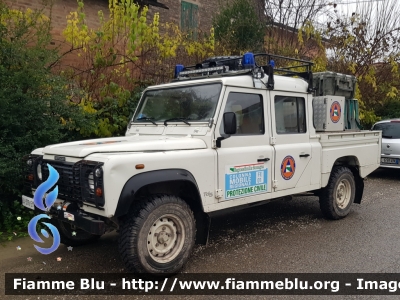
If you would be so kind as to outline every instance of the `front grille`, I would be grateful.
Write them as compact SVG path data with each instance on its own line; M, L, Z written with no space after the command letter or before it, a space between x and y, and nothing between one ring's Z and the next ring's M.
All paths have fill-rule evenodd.
M59 179L57 183L58 187L58 198L65 200L74 202L78 201L82 201L81 195L80 176L80 169L76 167L74 163L60 163L53 161L42 161L42 167L43 181L47 180L49 176L49 170L47 164L49 163L59 174Z
M97 197L95 194L95 188L100 187L104 192L102 177L97 179L94 175L95 168L101 167L102 163L87 161L80 161L76 163L62 162L43 160L42 163L42 177L44 182L49 176L49 170L47 164L50 164L59 174L59 179L57 183L58 187L58 198L64 200L72 202L77 202L81 204L84 202L88 202L93 204L97 207L104 206L104 197ZM93 182L94 188L91 189L88 180L88 174L93 171Z

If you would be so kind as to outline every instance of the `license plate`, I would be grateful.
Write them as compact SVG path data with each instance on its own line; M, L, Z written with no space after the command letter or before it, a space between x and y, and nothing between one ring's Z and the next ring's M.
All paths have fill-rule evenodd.
M22 205L33 210L34 210L34 202L33 198L28 197L26 196L22 196Z
M64 212L64 218L65 218L71 221L74 221L74 215L70 213L66 212Z
M398 164L398 159L390 158L381 158L381 162L387 164Z

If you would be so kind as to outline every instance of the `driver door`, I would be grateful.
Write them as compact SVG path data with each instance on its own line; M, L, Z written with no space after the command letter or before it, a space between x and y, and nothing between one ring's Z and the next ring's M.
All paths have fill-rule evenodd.
M271 192L271 171L273 160L273 147L269 145L270 122L265 122L265 116L268 116L269 105L266 105L266 98L265 91L227 87L222 106L222 112L218 121L216 129L216 138L219 136L224 136L223 121L223 113L228 112L234 112L237 120L237 132L221 142L221 147L217 149L218 171L218 187L220 194L219 202L226 201L236 201L238 204L262 200L266 198L266 194Z

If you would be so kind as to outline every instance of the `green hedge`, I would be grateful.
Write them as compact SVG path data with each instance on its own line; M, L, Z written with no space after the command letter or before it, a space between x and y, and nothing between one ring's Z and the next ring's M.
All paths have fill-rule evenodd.
M0 232L12 232L19 229L29 217L27 210L21 210L20 200L23 178L24 157L34 149L48 145L65 141L77 136L71 136L69 129L60 122L61 118L75 120L72 124L84 123L89 121L79 108L70 104L69 97L71 91L67 82L62 78L51 73L49 66L58 59L56 51L47 49L51 40L49 22L44 21L40 12L34 12L27 14L19 14L8 9L5 5L0 3L0 58ZM20 216L21 220L16 219Z

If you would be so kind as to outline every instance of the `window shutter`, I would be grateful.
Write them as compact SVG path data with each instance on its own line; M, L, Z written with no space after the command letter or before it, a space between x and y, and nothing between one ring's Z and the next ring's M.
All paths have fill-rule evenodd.
M184 31L191 31L192 33L192 37L196 38L197 37L198 15L198 5L183 1L181 3L181 30Z

